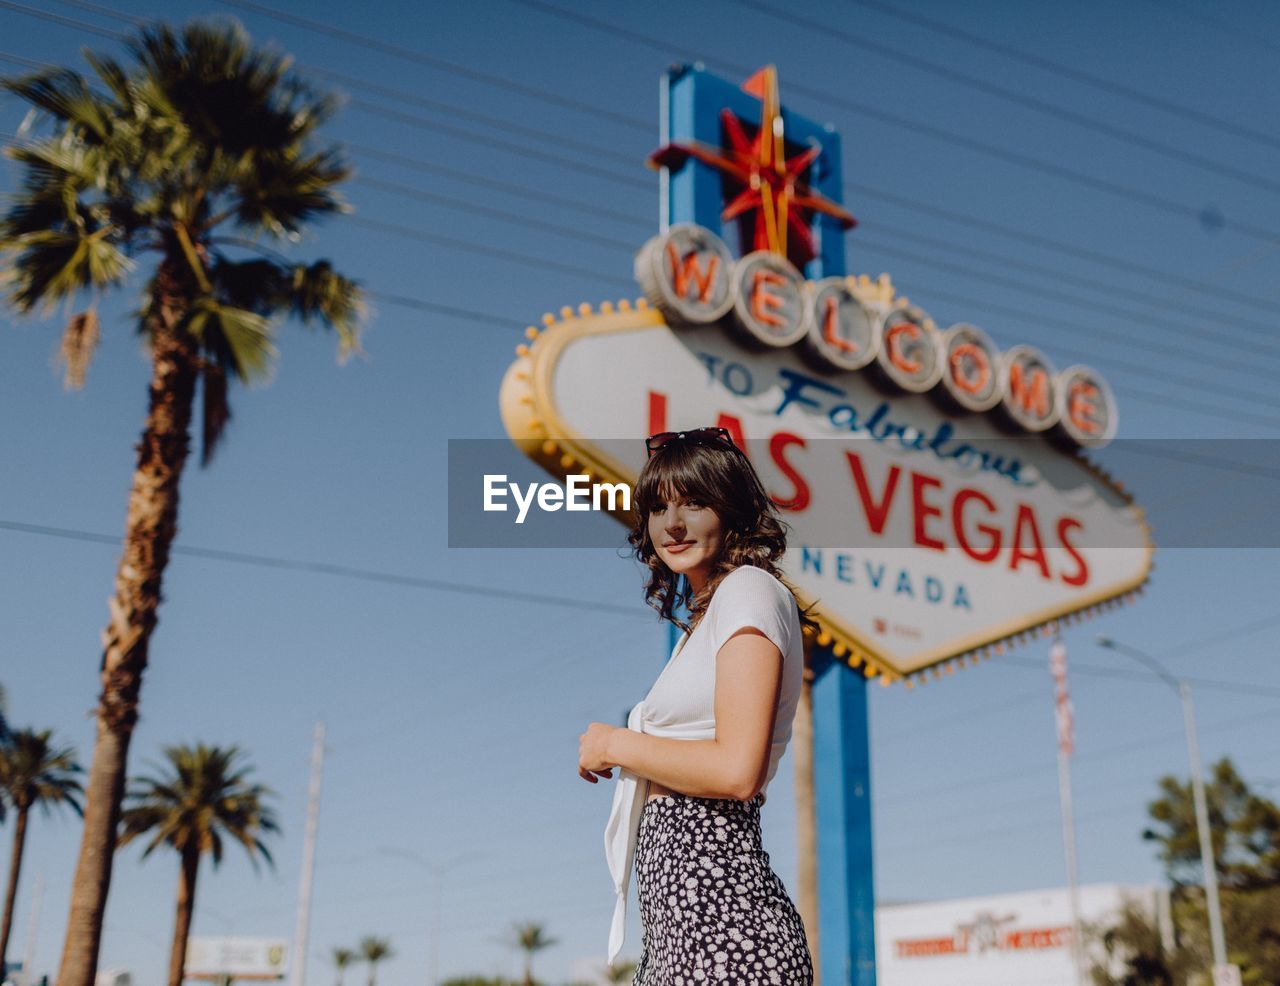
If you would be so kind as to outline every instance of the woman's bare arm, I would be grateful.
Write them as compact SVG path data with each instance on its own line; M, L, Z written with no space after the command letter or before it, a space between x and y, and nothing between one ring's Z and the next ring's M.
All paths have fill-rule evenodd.
M625 728L615 730L608 738L607 758L620 766L678 792L695 797L749 800L759 793L765 781L781 685L782 655L777 646L755 628L744 627L724 642L717 655L715 698L716 738L711 740L685 740L644 734Z

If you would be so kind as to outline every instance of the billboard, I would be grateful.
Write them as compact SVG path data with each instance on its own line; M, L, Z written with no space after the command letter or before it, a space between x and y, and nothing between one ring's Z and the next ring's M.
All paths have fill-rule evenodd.
M1071 951L1071 905L1067 888L935 902L876 907L877 985L882 986L1045 986L1077 986ZM1153 917L1162 918L1164 892L1152 887L1098 884L1080 886L1081 920L1086 926L1104 924L1117 914L1127 898L1144 906Z
M238 937L194 937L189 938L186 962L186 974L187 978L212 979L228 976L238 979L280 979L286 974L288 967L288 944L286 939Z
M644 462L643 437L657 432L719 425L747 452L791 530L783 570L822 626L817 642L866 677L915 683L940 676L1140 593L1151 572L1154 548L1143 510L1085 454L1114 440L1119 422L1115 397L1103 376L1083 363L1058 369L1047 354L1020 342L1002 349L978 326L961 320L945 328L895 288L888 275L845 274L843 236L856 222L840 203L839 142L835 133L787 113L778 100L776 72L766 68L739 90L693 66L671 70L663 113L667 143L648 159L659 170L664 219L659 234L638 245L633 265L641 297L565 308L530 327L503 382L499 401L507 434L528 456L560 481L633 484ZM625 524L629 511L608 511Z
M643 435L710 424L726 427L752 460L791 528L784 571L823 626L819 641L854 668L887 681L974 662L1057 621L1077 617L1139 590L1150 573L1153 547L1143 513L1128 494L1090 462L1066 432L1051 441L1040 426L1056 412L1017 432L995 413L949 410L932 391L945 377L937 372L929 389L895 387L865 370L822 372L798 345L748 349L733 324L671 325L663 311L644 300L563 311L522 347L502 386L501 409L508 434L524 452L557 477L588 476L591 482L633 483L644 461ZM1035 409L1058 406L1053 383L1069 387L1086 371L1072 367L1070 377L1006 373L1002 393L1043 394L1029 403ZM870 284L850 279L851 290L861 291L880 335L901 304L884 278ZM1099 403L1100 413L1080 419L1114 423L1114 409ZM971 326L951 337L972 338Z

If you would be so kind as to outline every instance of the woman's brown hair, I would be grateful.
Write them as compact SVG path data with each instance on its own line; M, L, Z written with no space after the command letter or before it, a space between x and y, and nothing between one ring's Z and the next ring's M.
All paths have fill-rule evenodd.
M701 620L719 583L733 570L745 564L762 569L777 578L795 597L795 590L780 572L777 562L786 552L788 525L782 521L750 461L742 452L726 445L671 441L654 453L642 469L632 494L633 528L627 538L635 557L651 572L645 590L645 602L657 610L661 617L688 632ZM687 580L681 593L677 576L660 558L648 534L649 515L673 496L699 500L716 512L722 527L722 546L703 591L695 596ZM804 631L817 631L819 624L796 604ZM687 607L693 624L687 624L674 614L679 603Z

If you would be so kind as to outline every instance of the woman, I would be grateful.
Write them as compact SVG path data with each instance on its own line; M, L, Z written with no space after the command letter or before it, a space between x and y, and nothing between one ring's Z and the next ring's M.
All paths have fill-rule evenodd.
M633 491L634 530L627 536L637 558L651 571L645 600L685 633L648 694L630 713L627 729L592 722L580 738L579 775L592 783L621 771L604 841L617 895L607 960L612 963L623 943L628 880L634 860L644 935L633 986L671 986L717 982L812 986L813 970L802 921L761 845L760 806L789 740L803 675L802 625L814 627L775 567L787 547L785 529L751 464L722 427L650 436L649 456ZM689 625L674 615L678 601L689 609ZM682 593L677 587L681 575L688 580Z

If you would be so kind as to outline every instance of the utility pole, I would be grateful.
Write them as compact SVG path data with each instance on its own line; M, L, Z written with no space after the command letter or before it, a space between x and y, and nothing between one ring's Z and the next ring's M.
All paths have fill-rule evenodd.
M37 878L37 882L33 897L32 908L29 919L22 963L23 979L28 986L33 986L36 981L32 969L37 939L40 913L44 887L44 873L42 869Z
M1191 689L1189 683L1168 673L1160 663L1145 653L1104 636L1098 636L1097 641L1099 645L1126 655L1140 662L1178 693L1182 703L1190 764L1195 810L1204 878L1215 977L1219 975L1218 970L1227 968L1227 958L1210 824L1202 774L1201 759L1196 732Z
M1071 919L1071 941L1074 978L1077 986L1087 984L1078 882L1078 871L1070 770L1070 758L1074 748L1074 733L1073 716L1068 689L1066 652L1059 628L1055 628L1055 638L1050 650L1050 668L1055 681L1055 708L1058 737L1058 763L1060 806L1062 821L1065 861L1067 870Z
M324 752L325 726L323 721L318 721L315 730L312 754L307 816L300 881L298 907L292 959L290 963L290 986L304 986L316 839Z
M1182 701L1192 773L1193 792L1209 914L1211 940L1215 966L1222 967L1227 964L1225 937L1220 906L1219 893L1206 797L1202 775L1201 759L1195 726L1193 702L1189 684L1184 680L1178 680L1178 690Z

